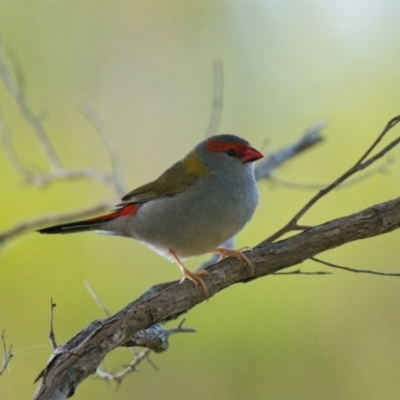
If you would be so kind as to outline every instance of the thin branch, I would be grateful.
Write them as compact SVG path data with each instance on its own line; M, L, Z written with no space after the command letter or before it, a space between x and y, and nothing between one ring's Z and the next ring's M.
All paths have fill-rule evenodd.
M211 113L208 126L206 133L206 137L214 136L217 132L221 117L222 113L223 101L223 65L220 59L213 62L213 89L212 102Z
M30 171L24 166L17 154L9 139L10 135L4 122L1 120L1 131L7 154L11 163L26 179L30 184L41 185L47 185L57 180L76 179L89 179L97 181L112 188L121 196L124 194L121 176L121 169L112 142L106 132L99 119L95 114L91 108L86 105L82 105L81 108L85 116L92 124L105 143L110 158L112 163L112 174L107 174L96 170L92 168L71 169L63 167L57 154L53 146L50 141L41 121L30 108L26 99L24 92L21 87L15 79L11 71L6 64L2 53L0 50L0 79L9 94L17 105L21 115L27 122L35 134L39 144L50 166L50 172L38 174Z
M86 179L96 181L115 190L115 184L112 176L92 168L87 168L73 169L60 167L56 170L46 173L34 173L30 172L26 177L27 183L39 186L45 186L61 180L81 180Z
M28 123L32 129L46 157L50 167L50 172L42 173L33 172L26 168L12 144L10 132L4 120L0 117L0 127L3 145L10 163L25 179L27 183L39 186L49 185L61 180L88 179L99 182L121 195L123 194L120 167L111 142L93 111L88 106L82 107L86 116L92 123L104 141L112 163L112 174L104 173L92 168L69 169L62 166L56 153L39 118L31 111L21 86L5 63L3 54L0 49L0 79L9 94L16 103L22 116ZM52 216L47 216L28 221L24 221L9 229L0 233L0 245L13 238L24 233L37 229L46 224L53 224L66 222L71 219L84 218L93 213L100 213L108 210L115 205L107 202L80 211Z
M41 121L31 110L25 97L24 93L19 84L15 80L11 71L7 66L3 56L2 50L0 53L0 78L9 95L11 96L18 107L20 113L32 129L38 140L44 154L52 170L61 167L60 161L49 139Z
M118 377L99 368L97 369L96 373L102 378L108 380L116 380L120 384L124 376L129 372L135 371L138 364L143 358L139 356L140 360L137 360L138 354L133 347L129 347L130 350L134 357L133 361L127 366L127 370L126 374L119 374L119 377ZM104 303L91 286L89 282L83 281L86 287L90 294L103 312L108 318L112 315L106 307ZM148 354L152 351L148 348L143 351ZM149 360L148 356L146 360Z
M157 369L152 363L149 358L149 354L151 353L152 349L146 348L139 353L136 353L134 358L131 363L124 367L124 369L118 373L114 374L105 371L98 368L96 372L100 377L109 381L115 381L119 384L121 384L124 377L133 372L138 371L137 367L141 361L147 359L152 366ZM161 324L157 324L150 328L151 329L155 328L155 333L158 329L158 335L161 331L163 336L165 334L168 339L170 335L178 333L192 333L196 330L189 328L184 328L183 325L186 319L183 319L176 328L165 330L162 328ZM167 348L162 347L158 352L167 350ZM135 341L137 346L138 341L136 337ZM136 336L141 333L140 331ZM149 329L145 331L142 332L149 331Z
M110 135L105 128L98 116L90 106L84 103L80 103L80 108L87 120L92 124L96 131L102 139L105 145L109 157L111 161L112 167L112 174L111 181L113 182L114 188L117 194L121 197L125 194L124 186L122 180L122 170L117 153L115 148L115 144Z
M53 327L54 309L56 306L51 297L50 307L51 306L50 312L51 310L50 319L50 330L48 336L52 346L53 351L57 351L56 350L58 347L56 341L55 335Z
M62 166L58 156L51 143L39 117L30 109L20 82L16 79L11 70L6 64L3 55L0 49L0 79L11 98L15 101L21 115L27 122L33 131L50 167L50 172L38 173L31 171L25 167L11 141L11 135L4 120L0 117L0 127L3 144L11 165L23 176L28 183L39 186L48 185L61 180L88 179L99 182L121 195L123 194L122 182L119 163L110 140L96 115L88 106L82 107L86 116L93 125L104 141L112 163L112 174L101 172L93 168L70 169ZM50 217L47 216L30 221L25 221L4 232L0 233L0 244L21 234L38 228L46 224L66 222L70 219L87 217L90 213L102 212L111 208L114 204L102 203L88 209Z
M325 261L315 257L311 257L310 259L318 263L331 267L351 272L360 273L364 273L376 275L387 276L393 276L400 277L400 273L395 273L383 272L372 270L366 270L358 269L342 266Z
M306 130L298 140L293 143L283 147L270 155L256 165L255 172L256 180L267 179L273 171L284 163L308 149L321 142L324 138L321 133L321 130L327 125L323 122L319 122Z
M14 238L19 235L36 230L46 225L62 223L75 219L78 219L86 217L89 215L104 212L108 210L113 207L114 203L105 202L96 205L85 209L67 213L54 215L49 215L41 217L28 221L23 222L1 233L0 234L0 245L4 244L7 241Z
M386 125L382 132L372 144L370 147L361 157L355 164L354 167L357 168L357 166L363 163L363 162L368 156L377 146L381 140L382 140L386 133L399 123L400 119L400 115L393 117ZM381 156L377 157L380 158Z
M65 180L86 179L96 181L110 188L117 193L122 196L123 192L121 180L116 161L112 161L113 165L113 170L111 174L102 172L90 167L74 169L70 168L65 168L60 165L49 172L40 173L32 171L26 168L16 151L11 140L11 135L2 117L0 119L0 128L2 139L2 143L10 163L18 173L20 173L24 178L26 183L39 186L45 186L61 180ZM115 157L109 149L110 158L113 160ZM106 142L106 147L108 150L106 139L102 136L104 141Z
M25 177L30 175L30 171L27 169L18 156L11 139L11 135L8 127L5 121L3 116L1 114L0 119L0 129L3 147L5 151L6 156L11 165L15 170L16 172Z
M333 274L332 272L320 271L302 271L298 269L298 270L291 271L285 272L277 272L270 275L277 275L329 275Z
M84 283L86 287L90 294L97 304L107 317L110 317L111 315L111 314L104 304L100 298L97 294L92 287L89 282L85 281L84 282Z
M2 375L7 368L8 365L10 361L13 356L12 352L12 348L11 344L7 350L7 347L5 339L5 330L3 330L2 334L3 354L3 358L2 367L0 371L0 376Z
M137 368L141 361L148 358L148 356L151 351L149 348L146 348L137 354L133 360L129 364L125 366L123 370L118 373L113 374L103 370L97 367L96 373L99 377L105 380L109 381L113 381L120 385L125 377L129 374L133 372L137 372L139 368Z
M347 188L354 185L358 184L379 173L386 173L388 166L394 163L394 157L388 157L383 164L373 169L372 169L358 177L354 177L344 182L337 188L338 190ZM270 174L268 178L271 183L297 190L321 190L329 184L309 184L292 182L286 181L271 174Z
M364 169L382 157L400 142L400 137L393 141L373 157L363 163L366 158L382 139L386 133L396 125L400 120L400 116L397 116L390 120L378 137L357 162L349 169L332 183L325 188L321 190L305 204L285 226L280 229L275 233L260 243L259 246L274 242L284 234L297 228L298 228L297 222L314 204L354 174Z

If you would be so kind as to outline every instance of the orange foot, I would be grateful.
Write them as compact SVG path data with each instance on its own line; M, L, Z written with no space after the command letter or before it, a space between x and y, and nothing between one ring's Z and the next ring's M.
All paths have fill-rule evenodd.
M194 272L192 272L186 268L175 253L174 251L170 250L169 251L171 256L172 256L179 267L183 275L183 277L180 282L182 282L187 279L193 282L194 286L196 287L200 284L207 298L209 298L209 293L204 281L202 277L200 276L205 275L209 275L209 273L205 270L198 271Z
M232 257L236 258L245 262L250 269L251 271L251 275L254 275L254 268L251 262L246 255L243 254L242 251L247 250L251 250L251 248L247 246L246 246L236 250L229 249L223 248L217 248L213 250L213 252L221 254L219 261L224 259L228 257Z

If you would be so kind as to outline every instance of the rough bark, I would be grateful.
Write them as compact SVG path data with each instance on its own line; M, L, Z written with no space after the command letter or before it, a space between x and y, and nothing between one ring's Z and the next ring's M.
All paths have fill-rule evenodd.
M176 318L206 299L201 288L194 289L193 284L186 281L181 284L175 281L154 286L137 299L111 317L93 322L64 345L59 347L52 355L45 369L40 375L41 382L33 399L46 399L59 400L72 396L79 383L95 372L102 359L116 347L132 345L135 341L135 335L157 323ZM250 276L250 269L235 259L228 259L207 268L211 275L204 277L210 297L236 283L250 281L300 263L322 252L356 240L363 239L390 232L400 227L400 197L391 201L375 205L355 214L334 220L312 228L282 241L256 248L247 255L254 265L254 275Z

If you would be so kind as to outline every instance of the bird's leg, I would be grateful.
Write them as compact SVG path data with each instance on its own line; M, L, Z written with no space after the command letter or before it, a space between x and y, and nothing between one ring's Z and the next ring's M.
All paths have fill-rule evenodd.
M208 299L209 295L207 288L203 279L200 275L209 275L209 273L205 270L201 270L196 272L192 272L186 268L180 260L179 258L174 251L170 249L169 253L173 258L179 267L183 275L183 277L181 281L182 282L186 279L187 279L193 282L194 286L197 287L199 283Z
M241 252L247 250L251 250L251 249L248 245L237 250L235 250L224 248L217 248L213 250L213 252L221 254L221 256L219 260L220 261L228 257L232 257L236 258L245 262L250 269L251 271L251 275L254 275L254 268L251 261L250 261L246 255Z

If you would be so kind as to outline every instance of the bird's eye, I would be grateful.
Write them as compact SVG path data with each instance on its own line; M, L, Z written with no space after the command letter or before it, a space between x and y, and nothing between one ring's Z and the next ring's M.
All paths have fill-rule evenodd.
M236 155L236 151L233 149L228 149L226 152L226 154L230 157L235 157Z

